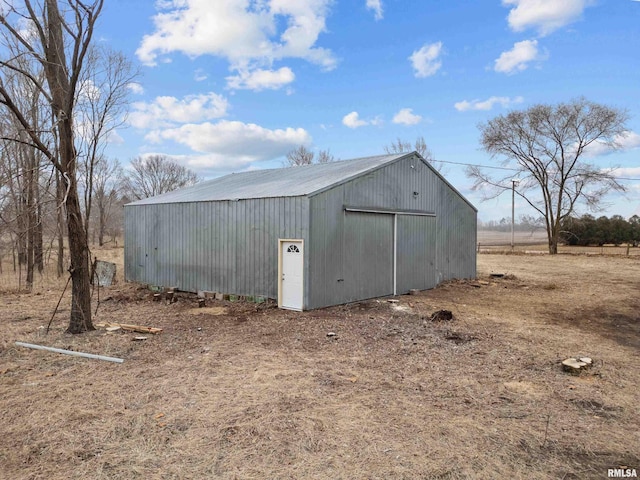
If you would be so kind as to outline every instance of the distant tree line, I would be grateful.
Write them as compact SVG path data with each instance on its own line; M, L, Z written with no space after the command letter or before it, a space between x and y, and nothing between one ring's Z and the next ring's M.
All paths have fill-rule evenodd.
M594 216L586 214L580 217L568 217L562 222L561 229L561 235L563 243L570 245L576 245L580 246L614 244L612 245L630 244L636 247L640 244L640 216L634 215L627 220L619 215L615 215L610 218L603 216L596 219Z

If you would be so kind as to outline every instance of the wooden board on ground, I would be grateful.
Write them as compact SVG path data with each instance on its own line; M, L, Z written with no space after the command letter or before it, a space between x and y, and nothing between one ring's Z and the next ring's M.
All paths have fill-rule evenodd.
M105 327L103 328L118 327L123 330L141 333L148 333L157 334L162 332L163 330L162 328L150 327L137 325L116 323L104 323L100 324L95 324L96 327Z
M186 311L188 314L195 315L203 315L205 314L218 316L221 315L226 315L228 310L226 307L216 306L212 307L192 308Z

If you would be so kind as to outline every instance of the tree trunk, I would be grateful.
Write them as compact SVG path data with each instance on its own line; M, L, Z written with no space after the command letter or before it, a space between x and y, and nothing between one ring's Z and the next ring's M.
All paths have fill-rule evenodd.
M44 252L43 229L42 206L39 186L37 183L36 188L36 223L34 227L34 262L40 274L42 275L44 268Z
M554 219L550 223L548 220L547 227L548 240L549 254L554 255L558 253L558 244L560 228L559 222Z
M26 265L27 269L26 284L27 289L31 290L33 286L34 268L34 232L33 227L30 227L27 233L27 261ZM29 221L29 225L32 225L33 217L32 213L30 210L28 214Z
M73 115L75 98L74 91L76 84L72 82L66 67L63 28L63 22L56 0L46 0L46 28L48 40L45 50L46 60L44 67L47 80L51 93L51 108L56 119L59 144L59 161L61 174L64 178L65 190L65 199L70 259L70 269L72 288L72 305L68 333L76 334L94 329L91 318L91 293L89 279L88 239L82 216L77 183L77 157L74 145Z
M15 273L17 272L17 268L16 247L16 243L10 231L9 233L11 242L12 250L13 271Z
M26 286L29 291L33 288L34 267L34 230L36 221L35 218L34 192L34 183L33 152L27 152L25 148L23 155L25 162L23 170L24 180L24 189L25 207L23 211L25 218L26 248Z
M16 245L18 261L19 266L25 265L27 262L27 229L25 219L24 210L21 210L18 215L17 221L18 225L18 229L16 241Z
M64 273L64 218L62 210L62 205L64 198L64 187L62 183L60 173L56 170L56 178L57 192L56 196L57 220L57 235L58 239L57 252L57 278L61 277Z
M72 301L70 321L67 332L74 334L94 330L91 317L91 297L89 277L90 273L89 260L89 252L86 233L82 220L82 214L76 186L73 180L74 176L70 176L72 184L66 199L68 234L70 261L70 269L72 288Z
M37 222L34 231L34 262L39 274L43 275L42 274L44 270L44 254L43 231L43 223L42 218L41 205L38 205L37 210Z
M105 208L102 202L98 202L99 218L98 242L98 243L101 248L104 244L104 237L106 225L106 219Z

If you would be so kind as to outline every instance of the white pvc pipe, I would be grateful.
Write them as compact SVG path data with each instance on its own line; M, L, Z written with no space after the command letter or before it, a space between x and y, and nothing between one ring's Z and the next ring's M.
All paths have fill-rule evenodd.
M20 346L33 349L42 350L69 355L93 359L108 361L116 363L122 363L125 361L123 359L87 353L73 351L51 347L49 347L16 341L15 344Z

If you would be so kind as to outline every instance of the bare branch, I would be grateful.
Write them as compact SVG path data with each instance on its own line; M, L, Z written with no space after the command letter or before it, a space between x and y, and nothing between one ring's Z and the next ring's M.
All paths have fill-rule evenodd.
M314 153L306 148L304 145L300 145L300 146L293 150L287 153L286 158L289 166L295 166L308 165L313 163L314 157Z
M385 153L390 154L409 153L415 151L423 157L427 161L431 164L434 160L433 154L430 149L429 149L423 136L418 137L413 145L409 141L398 138L395 142L391 142L391 144L383 146Z
M147 157L136 157L131 162L131 169L125 172L122 179L123 189L128 196L133 199L142 199L169 192L184 187L193 185L201 179L191 170L172 161L169 157L161 155L151 155Z

